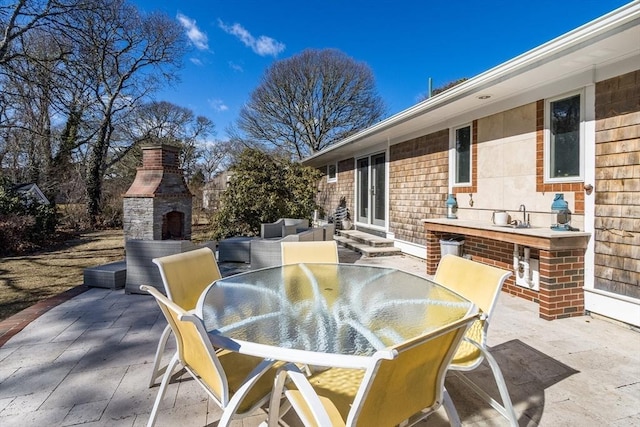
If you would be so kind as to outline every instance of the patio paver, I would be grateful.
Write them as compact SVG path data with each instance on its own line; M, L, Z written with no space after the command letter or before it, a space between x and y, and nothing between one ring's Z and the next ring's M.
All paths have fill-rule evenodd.
M0 324L0 426L72 425L95 426L140 426L146 424L158 387L148 389L147 384L157 342L165 323L155 302L147 295L126 295L124 291L99 288L80 289L57 299ZM585 316L549 321L538 318L538 305L502 293L489 334L489 344L504 373L521 426L611 425L620 427L640 425L640 333L630 327L596 317ZM190 426L215 425L221 414L187 375L170 384L161 408L157 425L175 425ZM502 426L508 424L496 412L470 393L461 382L451 375L446 382L464 426ZM394 266L417 274L425 274L424 262L407 256L361 259L350 255L352 262ZM495 390L488 367L472 372L474 380L483 384L490 390ZM234 422L234 426L255 427L266 417L261 410L255 416ZM419 426L445 426L449 423L441 410ZM171 340L164 357L168 357L175 348ZM7 328L8 324L20 324L19 330ZM221 266L223 271L235 271L233 266ZM294 427L300 424L294 419L287 419Z

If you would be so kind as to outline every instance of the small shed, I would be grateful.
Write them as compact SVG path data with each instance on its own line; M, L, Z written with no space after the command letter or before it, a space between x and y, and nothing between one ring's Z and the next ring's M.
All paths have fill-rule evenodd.
M35 183L26 183L24 184L19 184L15 185L13 189L17 193L22 197L26 199L31 199L36 201L42 204L50 204L49 200Z

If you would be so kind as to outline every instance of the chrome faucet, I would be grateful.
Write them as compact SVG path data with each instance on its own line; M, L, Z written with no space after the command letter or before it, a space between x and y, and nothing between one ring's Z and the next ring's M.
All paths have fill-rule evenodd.
M527 220L526 209L525 205L523 204L521 204L518 210L523 212L523 220L522 222L523 226L529 226L529 221Z

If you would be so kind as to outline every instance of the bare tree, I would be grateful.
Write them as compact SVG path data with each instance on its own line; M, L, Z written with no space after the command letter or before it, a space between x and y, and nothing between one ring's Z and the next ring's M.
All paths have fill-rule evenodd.
M126 152L126 146L132 141L118 140L120 124L145 98L162 84L168 84L175 76L175 72L187 46L179 24L165 15L157 13L143 15L132 5L123 0L94 0L94 10L82 10L67 14L65 24L74 42L76 59L73 64L74 78L88 82L93 103L85 114L95 131L88 140L86 181L87 189L87 209L90 220L94 225L100 210L103 178L109 166Z
M0 53L0 66L22 55L24 51L18 46L13 46L26 35L35 29L43 31L54 28L57 17L70 12L84 7L85 0L17 0L17 1L0 4Z
M213 140L215 141L206 142L203 147L202 156L199 162L199 167L204 176L205 182L211 181L214 177L214 176L228 167L232 161L233 157L230 155L234 152L229 141Z
M55 149L56 127L54 122L61 117L58 103L62 92L66 91L65 82L60 79L64 67L60 48L56 40L52 39L50 32L35 28L21 37L22 55L14 57L11 62L0 66L0 88L2 86L0 124L5 145L12 139L20 142L13 147L19 149L23 159L15 166L23 169L23 179L39 183L42 188L48 189L47 178L52 168L52 157Z
M207 137L214 132L214 125L211 120L203 116L195 116L192 110L165 101L145 103L133 113L126 127L129 139L139 144L172 144L180 147L180 165L189 177L195 174L199 168L199 164L204 154Z
M247 105L240 112L238 126L246 135L243 139L252 146L264 146L286 151L292 157L300 159L320 150L369 126L381 119L385 110L382 98L376 93L374 75L366 64L354 60L338 50L326 49L322 50L305 50L300 54L273 64L266 72L258 88L254 90Z
M151 137L170 139L183 147L183 164L195 175L202 167L204 142L213 131L213 123L205 117L195 117L190 110L166 103L147 103L157 88L172 83L187 47L182 27L173 19L161 13L143 14L127 0L11 0L0 3L0 168L11 173L14 180L31 179L67 195L71 192L62 188L72 182L84 186L88 213L93 226L118 176L128 178L125 159L139 143ZM148 121L145 126L131 121L145 116Z

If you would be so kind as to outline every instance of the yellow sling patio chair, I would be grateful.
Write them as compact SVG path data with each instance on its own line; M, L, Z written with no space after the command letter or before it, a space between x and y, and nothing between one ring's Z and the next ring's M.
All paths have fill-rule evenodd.
M292 300L306 299L310 302L319 303L320 290L319 286L335 285L337 281L337 269L332 265L314 267L314 280L304 273L306 267L299 270L286 270L284 278L285 289ZM338 264L337 242L333 241L284 242L281 243L281 251L282 265L288 265L301 263L306 264ZM328 296L327 303L333 303L332 293ZM294 293L298 297L293 297Z
M188 312L171 301L153 287L142 285L140 289L149 293L156 299L176 338L178 350L169 363L162 380L147 426L152 427L156 421L159 407L170 381L174 369L180 363L209 396L223 411L218 427L228 426L232 419L236 419L250 414L268 401L275 374L274 362L226 350L215 351L209 339L202 320L195 315Z
M221 275L213 252L208 246L195 250L153 259L154 263L158 266L167 297L176 304L187 311L195 310L198 299L207 286L216 280L220 279ZM171 326L167 325L162 334L155 355L149 387L153 387L158 378L162 376L166 367L160 368L162 357L166 344L171 333Z
M472 302L479 308L481 315L479 320L468 330L451 363L450 369L454 371L470 371L475 369L486 359L491 369L502 400L502 405L494 399L466 376L460 374L456 376L486 401L514 426L518 427L518 422L506 384L498 363L490 353L486 345L488 328L493 311L505 280L511 275L510 271L505 270L450 254L442 257L435 274L434 281L456 292Z
M328 241L289 242L281 242L282 265L301 263L338 263L338 254L337 243L333 240Z
M317 372L308 377L294 364L286 364L278 370L270 404L268 427L275 427L278 421L280 401L284 395L305 426L372 426L381 427L401 425L412 425L432 414L441 406L444 395L444 380L447 368L467 328L477 319L477 315L470 315L451 324L393 346L379 350L371 356L368 367L364 370L333 368ZM287 379L292 380L285 384Z
M336 264L339 262L338 255L337 242L333 240L327 241L281 242L281 251L282 265L302 263L317 263ZM285 283L291 292L292 285L297 288L295 292L301 296L298 298L305 298L312 302L316 297L312 289L306 287L306 292L294 284L309 283L302 277L297 277L288 273L285 278ZM337 271L332 268L321 271L315 270L316 277L321 279L324 283L335 283ZM306 374L311 374L313 367L309 366L304 367ZM333 299L328 299L326 303L333 303Z

